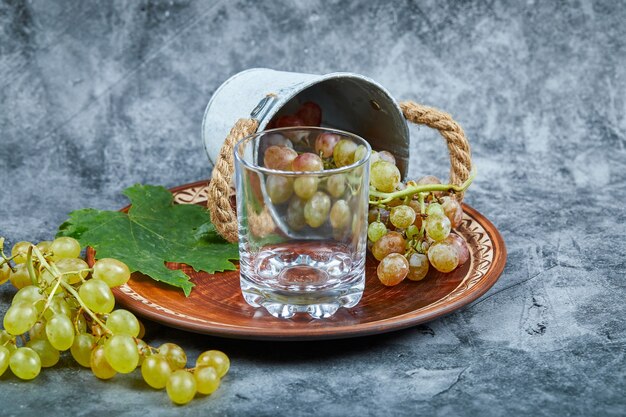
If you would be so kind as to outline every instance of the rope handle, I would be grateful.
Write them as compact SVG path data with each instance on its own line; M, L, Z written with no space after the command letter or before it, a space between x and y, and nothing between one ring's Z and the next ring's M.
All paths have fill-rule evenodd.
M256 132L259 125L258 121L254 119L239 119L233 127L224 142L214 167L208 190L208 208L210 212L212 221L220 235L230 242L236 242L238 238L238 225L237 216L230 203L230 195L232 176L234 172L234 146L240 140ZM407 121L420 125L424 125L439 131L446 142L450 157L450 184L460 185L469 178L472 168L470 145L461 126L453 120L449 114L435 108L426 106L410 101L400 102L400 107ZM456 198L461 202L463 198L463 194L459 193Z

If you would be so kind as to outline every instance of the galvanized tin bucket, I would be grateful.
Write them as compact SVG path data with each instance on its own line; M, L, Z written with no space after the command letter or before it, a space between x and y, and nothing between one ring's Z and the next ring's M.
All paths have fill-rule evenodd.
M354 133L364 138L371 144L373 149L390 151L396 158L397 164L403 176L408 172L409 154L409 134L407 124L400 108L389 92L376 82L361 75L350 73L333 73L325 75L318 75L278 71L262 68L256 68L241 72L228 79L216 90L208 104L204 116L202 127L203 142L210 161L215 164L224 140L235 123L242 118L251 118L259 121L258 131L264 130L270 121L281 116L295 111L302 102L313 101L322 108L322 126L334 128Z

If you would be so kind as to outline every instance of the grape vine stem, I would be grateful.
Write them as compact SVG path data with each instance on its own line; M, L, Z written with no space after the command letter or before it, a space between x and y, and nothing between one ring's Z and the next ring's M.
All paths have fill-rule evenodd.
M32 285L37 286L38 286L37 278L36 275L33 264L32 256L33 252L33 248L35 248L36 247L32 245L28 248L26 260L26 265Z
M376 200L370 200L369 203L374 205L385 204L390 202L395 199L414 195L420 193L427 193L437 191L452 191L460 193L465 191L473 181L476 175L476 171L475 167L466 181L462 185L448 184L431 184L410 186L403 190L388 193L382 192L372 189L369 192L370 197L376 198Z

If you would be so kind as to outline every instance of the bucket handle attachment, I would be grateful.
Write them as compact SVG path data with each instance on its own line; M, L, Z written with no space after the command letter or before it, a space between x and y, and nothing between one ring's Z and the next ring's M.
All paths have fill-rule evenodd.
M238 222L236 213L233 209L230 201L232 176L234 172L234 147L237 142L245 137L253 134L257 131L259 124L258 120L242 118L237 121L226 138L222 146L213 170L212 177L208 189L208 208L210 212L212 221L220 235L230 242L238 242ZM450 158L450 184L461 185L469 178L472 166L470 145L461 126L447 113L432 107L426 106L410 101L400 102L400 107L407 121L420 125L424 125L438 130L446 142ZM463 198L463 193L457 193L456 197L460 203Z

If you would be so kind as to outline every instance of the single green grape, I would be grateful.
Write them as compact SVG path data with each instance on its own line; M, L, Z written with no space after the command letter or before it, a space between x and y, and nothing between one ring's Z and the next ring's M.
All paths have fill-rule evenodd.
M327 180L326 189L331 196L335 198L340 198L344 193L346 189L346 180L344 174L336 174L328 177Z
M390 212L390 221L395 227L405 229L412 225L415 220L416 216L415 212L410 206L406 205L398 205L400 206L393 207Z
M51 247L52 241L41 241L36 245L40 252L45 255L51 251Z
M354 159L354 154L358 147L356 143L351 140L347 139L341 139L335 146L333 152L333 156L336 166L339 167L347 166L352 164Z
M23 302L15 303L6 311L3 322L4 327L9 334L17 336L26 333L37 321L37 315L38 317L37 309L31 304Z
M9 279L11 283L15 288L20 289L32 284L28 271L25 264L17 264L14 272L12 271L10 275Z
M384 223L379 221L375 221L370 223L368 227L368 231L367 232L369 240L374 243L378 241L380 238L386 234L388 230Z
M41 367L51 367L55 365L59 362L60 356L60 352L52 346L52 344L47 340L32 340L27 343L27 347L33 349L38 355L40 359L41 363Z
M429 237L436 241L441 241L445 239L450 233L451 229L451 225L450 221L447 217L443 216L428 216L424 221L425 229Z
M9 366L9 364L11 353L7 347L0 345L0 375L1 377Z
M220 383L220 378L216 370L212 367L203 367L199 368L196 368L194 375L196 381L197 391L202 394L207 395L211 394L216 391L219 387Z
M396 231L390 231L384 235L372 246L371 251L373 255L376 259L380 261L387 256L392 253L404 253L406 244L406 241L402 235L402 234Z
M22 302L29 304L34 304L41 301L45 301L45 298L38 286L31 285L27 285L19 290L13 297L12 304L16 304ZM42 308L45 302L40 304Z
M303 199L309 199L314 195L317 190L319 182L318 178L311 176L298 176L294 181L293 188L294 186L294 193L299 197Z
M172 369L167 360L161 355L153 355L146 357L141 367L142 377L147 384L153 388L157 389L161 389L166 387L168 380L172 373Z
M196 381L193 375L187 371L183 370L177 370L171 374L167 381L166 388L168 395L172 402L182 405L191 401L195 396L197 389Z
M393 192L400 182L401 177L399 169L391 163L383 160L379 160L371 166L370 183L378 190L382 192Z
M179 346L173 343L164 343L157 349L160 355L166 358L166 359L174 371L185 367L187 362L187 357L183 349Z
M329 217L331 225L335 229L343 229L349 224L352 219L350 207L346 201L342 199L335 202L332 206Z
M91 358L92 350L95 345L95 338L91 334L82 332L76 336L70 350L72 356L81 366L89 368L91 365Z
M306 226L306 222L304 216L304 208L307 201L296 197L295 197L290 200L287 211L287 223L292 230L298 231L302 229Z
M79 295L87 307L95 313L105 314L110 312L114 309L115 300L114 296L106 282L100 279L94 277L93 279L87 281L80 286Z
M429 247L428 252L428 258L433 267L440 272L447 273L452 271L458 266L459 260L457 249L453 245L443 242L438 242Z
M427 256L423 254L419 253L412 253L408 259L409 263L409 270L407 278L413 281L417 281L421 280L426 277L429 269L429 262Z
M31 328L29 331L29 336L30 340L47 340L47 337L45 329L45 323L41 321L37 321ZM0 343L1 345L1 340Z
M17 264L22 264L26 262L28 250L32 243L25 241L20 241L15 244L12 248L11 253L12 258L13 256L13 261Z
M48 340L54 348L60 351L68 350L72 345L74 341L74 327L69 317L63 314L56 314L48 320L46 327L46 333Z
M79 258L63 258L56 262L56 266L63 275L64 280L70 284L76 284L80 282L87 277L89 268L88 264L83 260ZM74 273L68 273L70 272L76 272Z
M281 204L287 202L293 193L293 180L287 177L278 175L268 175L266 182L266 187L267 193L270 199L273 204Z
M41 370L41 361L39 355L32 349L28 347L21 347L12 353L9 363L10 368L14 375L23 380L31 380L37 377Z
M80 243L76 239L69 237L59 237L54 240L50 245L50 249L52 252L52 260L56 262L57 261L64 258L77 258L80 254L81 250Z
M200 354L196 361L196 368L206 367L210 367L214 368L217 372L218 377L221 378L226 375L230 367L230 360L226 354L218 350L210 350L204 352Z
M130 278L130 270L126 264L118 260L111 258L101 258L94 264L93 269L92 277L103 281L111 288L125 284Z
M136 338L139 334L140 328L139 322L135 316L129 311L122 309L117 309L110 313L106 321L107 328L114 334L125 334Z
M139 360L139 355L136 344L132 336L122 334L111 336L111 338L105 343L104 349L105 355L107 361L115 371L125 374L133 371L137 368Z
M103 346L99 346L92 350L90 360L90 366L92 371L97 378L105 380L113 378L117 373L111 366L107 361L105 355L105 351Z
M398 253L391 253L381 260L381 261L377 268L377 275L380 281L386 286L395 286L405 279L409 271L409 263L403 255Z
M9 280L11 273L11 269L8 264L9 263L3 263L0 267L0 285L4 284L5 282Z
M445 215L444 210L441 204L434 202L427 205L425 212L428 216L439 217L443 216Z
M316 192L305 205L304 210L304 217L307 224L312 227L315 228L322 226L328 217L331 206L331 200L329 196L323 192Z

